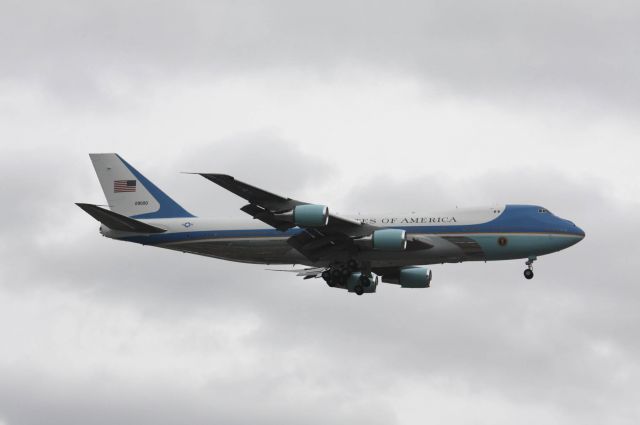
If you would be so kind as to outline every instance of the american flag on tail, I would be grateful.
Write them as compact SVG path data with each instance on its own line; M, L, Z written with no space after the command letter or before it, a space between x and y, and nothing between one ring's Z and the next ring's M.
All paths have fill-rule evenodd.
M117 180L115 181L114 182L114 193L129 192L135 192L136 190L136 180Z

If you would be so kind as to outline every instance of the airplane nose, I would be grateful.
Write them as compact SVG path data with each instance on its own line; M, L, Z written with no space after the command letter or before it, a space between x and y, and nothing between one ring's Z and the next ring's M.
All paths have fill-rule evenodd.
M575 236L581 237L580 238L580 240L584 239L585 235L585 232L573 222L569 220L564 220L566 226L567 224L569 228L565 227L568 231L570 233Z

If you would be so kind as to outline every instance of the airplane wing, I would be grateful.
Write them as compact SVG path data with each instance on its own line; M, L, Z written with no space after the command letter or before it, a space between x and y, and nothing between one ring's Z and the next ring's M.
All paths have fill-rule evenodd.
M260 220L279 230L284 231L297 226L306 230L289 238L288 243L308 258L314 260L340 250L357 250L354 240L371 235L378 227L356 221L327 212L326 221L319 225L304 225L292 218L292 214L301 206L313 206L311 204L275 194L240 181L229 175L200 173L200 175L250 202L240 209L255 218ZM423 249L429 245L424 242L416 241Z
M245 212L271 225L277 224L285 230L296 225L286 220L276 218L277 214L289 212L297 206L304 205L310 205L309 203L283 197L240 181L231 176L223 174L208 174L202 173L200 175L217 184L235 194L249 201L249 204L241 208ZM327 227L335 228L339 226L341 232L349 232L352 236L369 234L364 229L368 226L356 221L330 214L329 222ZM271 224L263 219L271 219Z

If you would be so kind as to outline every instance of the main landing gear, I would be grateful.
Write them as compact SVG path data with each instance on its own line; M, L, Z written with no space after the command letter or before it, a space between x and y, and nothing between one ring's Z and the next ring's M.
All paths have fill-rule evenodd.
M322 272L321 276L330 287L336 287L350 290L350 292L354 292L358 295L361 295L366 292L375 292L375 282L373 288L371 288L372 280L370 273L365 273L356 260L351 259L345 263L338 263L332 264L330 268ZM351 276L356 272L360 272L361 276Z
M331 271L329 270L324 270L321 275L321 276L326 283L331 287L333 286L331 282L332 281L331 276Z
M529 280L533 278L534 277L533 268L533 262L537 260L537 257L529 257L526 263L527 267L527 269L525 269L524 274L525 278Z
M357 295L361 296L364 292L364 287L369 287L371 284L369 277L365 276L366 275L361 275L359 279L359 284L358 284L354 287L354 291Z

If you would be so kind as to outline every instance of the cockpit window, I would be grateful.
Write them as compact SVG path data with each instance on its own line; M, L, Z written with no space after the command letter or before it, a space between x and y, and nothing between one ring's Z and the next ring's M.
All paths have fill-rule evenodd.
M540 213L546 213L550 214L550 211L544 208L541 208L537 211Z

